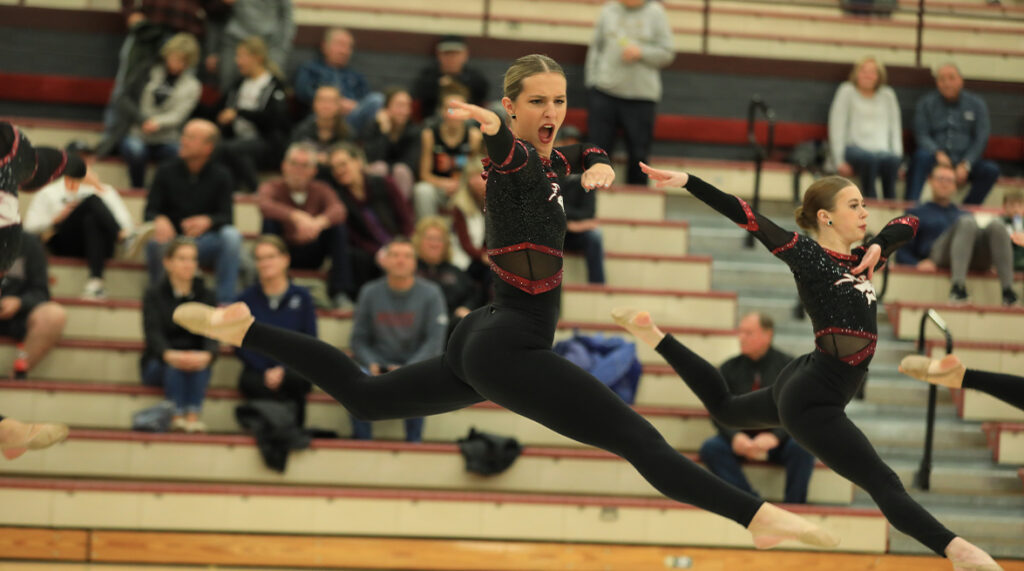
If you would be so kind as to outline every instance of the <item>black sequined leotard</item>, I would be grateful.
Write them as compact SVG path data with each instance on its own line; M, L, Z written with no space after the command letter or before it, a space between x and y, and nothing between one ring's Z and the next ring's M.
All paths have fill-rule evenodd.
M489 158L484 160L487 178L487 189L485 207L487 253L491 260L491 268L501 281L496 282L496 294L499 299L525 294L538 295L558 288L562 278L562 252L566 228L566 220L559 183L563 177L580 172L598 163L610 164L606 152L596 147L573 145L554 149L550 159L541 157L530 143L515 138L507 127L503 125L497 134L485 137Z
M905 216L894 219L871 241L847 254L828 250L807 236L782 229L767 218L753 211L745 201L721 191L697 177L691 176L686 187L693 195L711 206L751 233L792 270L801 299L814 327L817 349L837 357L849 364L866 367L874 353L877 340L876 304L875 289L864 273L854 276L850 269L858 266L869 245L878 244L883 252L879 267L885 262L885 258L914 236L918 223L917 217Z

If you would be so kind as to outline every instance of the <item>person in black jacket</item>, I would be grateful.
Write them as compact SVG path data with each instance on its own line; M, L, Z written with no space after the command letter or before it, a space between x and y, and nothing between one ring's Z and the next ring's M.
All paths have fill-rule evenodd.
M814 465L814 457L804 449L781 428L766 430L734 430L713 419L718 434L706 440L700 448L700 458L714 474L746 492L755 493L743 473L741 465L742 460L766 460L786 467L784 503L806 503L807 490ZM755 312L747 315L740 321L738 329L741 354L726 361L719 368L732 394L739 395L773 385L780 372L792 361L792 357L774 348L772 343L775 324L769 316Z
M583 189L578 176L566 177L561 189L567 222L567 229L564 246L565 250L582 252L586 260L588 284L605 284L603 238L596 217L596 193L588 192ZM567 126L560 129L558 144L563 145L577 144L581 142L579 130L572 126Z
M152 240L145 246L150 284L159 283L163 270L163 246L180 234L194 239L199 250L199 261L205 267L214 266L216 274L218 302L231 302L235 297L240 261L242 236L233 225L233 201L231 175L225 167L211 159L218 137L217 127L207 120L195 119L186 124L182 134L178 157L161 165L157 170L150 188L143 219L153 222Z
M359 142L365 151L367 164L366 173L378 176L390 176L406 200L411 200L412 190L420 157L420 125L413 121L411 95L403 88L391 87L384 90L385 103L383 108L376 113L374 120L366 124L359 135Z
M418 220L412 240L417 256L417 275L437 284L441 289L444 296L449 314L449 336L461 319L468 315L474 309L484 304L478 287L468 274L460 269L451 262L451 251L452 237L446 220L438 216L432 216Z
M312 106L312 113L292 129L291 142L307 142L316 146L318 163L326 165L329 161L329 149L338 143L353 139L351 129L341 111L341 94L337 87L327 85L317 88L315 93Z
M279 71L273 63L268 60L267 47L261 38L253 36L238 44L236 52L236 63L242 76L224 95L219 105L216 121L222 130L224 141L221 147L222 157L241 186L251 191L257 189L259 169L276 167L280 162L289 137L290 127L286 89Z
M199 417L207 386L211 376L211 365L218 349L218 342L192 334L172 322L172 315L178 305L190 301L215 303L214 295L197 275L198 263L198 251L195 241L187 237L178 237L171 241L164 250L163 261L167 277L147 288L143 301L143 313L145 348L142 360L142 382L147 385L164 387L167 400L174 404L175 410L171 429L192 432L203 432L207 429Z
M45 356L61 337L66 323L66 311L61 305L50 300L46 254L38 238L33 235L26 234L22 237L18 253L10 268L0 274L0 337L13 337L19 341L12 374L15 378L26 378L29 370Z
M421 69L412 86L411 93L414 99L419 101L421 113L426 117L434 113L442 99L441 90L454 83L464 85L469 90L468 102L478 105L484 105L490 84L483 74L468 64L469 56L468 45L463 37L456 35L448 35L440 38L436 45L436 61Z

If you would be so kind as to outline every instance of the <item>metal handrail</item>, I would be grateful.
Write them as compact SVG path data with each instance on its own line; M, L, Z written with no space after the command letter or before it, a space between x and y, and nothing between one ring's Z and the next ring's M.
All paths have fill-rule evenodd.
M937 392L937 385L929 384L929 391L925 438L923 455L919 469L915 476L914 485L922 490L930 490L930 479L932 467L932 458ZM945 338L947 355L953 352L953 338L946 323L936 311L929 307L922 316L920 323L917 350L918 354L925 355L926 348L925 339L925 328L928 321L932 321L942 332Z
M754 191L752 209L758 212L760 205L760 192L761 174L764 160L771 155L774 148L775 111L764 102L760 96L755 94L751 99L748 106L747 121L747 139L754 149L755 171ZM766 144L762 146L757 140L756 123L758 110L763 114L768 123L767 137ZM745 243L747 248L753 247L754 241L753 235L748 233Z

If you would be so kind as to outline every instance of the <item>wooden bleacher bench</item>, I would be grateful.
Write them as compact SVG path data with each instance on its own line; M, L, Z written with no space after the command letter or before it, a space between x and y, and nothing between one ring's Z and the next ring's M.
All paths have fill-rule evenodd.
M403 537L626 543L653 545L698 545L722 547L750 547L749 535L742 527L711 513L665 499L467 492L355 489L339 487L288 486L55 479L0 477L0 500L8 507L0 517L0 525L154 531L158 530L249 533L348 535ZM844 539L844 551L881 553L886 550L888 525L877 510L869 509L792 506L791 510L824 524Z
M1024 465L1024 423L987 422L981 425L988 438L989 445L993 452L993 458L997 463L1005 465Z
M968 368L1019 375L1024 369L1024 343L1002 343L963 341L955 341L954 352ZM952 390L953 400L960 418L971 421L993 421L1024 422L1024 412L1019 409L989 395L975 390ZM943 355L945 350L944 341L932 340L926 342L929 354L937 358Z
M884 299L887 304L895 302L911 302L926 303L938 306L947 306L950 287L949 270L923 271L908 265L892 264L889 269L888 284ZM1000 284L994 272L968 273L966 287L972 303L981 306L998 308L1002 301ZM1015 276L1015 290L1019 296L1024 295L1021 284L1024 280L1024 274L1018 272ZM880 292L882 276L876 273L873 281L876 285L876 290Z
M661 498L659 494L623 459L598 449L525 447L513 465L499 476L486 478L466 471L458 446L454 442L420 443L319 439L313 441L309 449L290 453L287 471L282 475L263 466L253 437L246 435L218 435L162 434L74 428L68 441L44 455L25 456L24 461L0 464L0 472L9 475L33 475L45 477L78 477L176 481L203 481L209 483L249 483L433 490L452 490ZM853 498L853 485L818 462L811 480L808 502L814 504L849 504ZM763 462L750 462L743 468L755 488L772 501L782 500L785 476L784 468ZM686 455L697 463L697 454Z
M1001 342L1013 337L1013 332L1024 332L1024 306L1005 307L997 305L960 304L906 301L891 301L887 294L885 307L898 339L917 340L919 333L919 323L924 313L929 309L935 309L941 315L953 333L955 341ZM936 328L926 327L925 334L927 339L943 339L942 333ZM1024 336L1017 339L1024 340Z

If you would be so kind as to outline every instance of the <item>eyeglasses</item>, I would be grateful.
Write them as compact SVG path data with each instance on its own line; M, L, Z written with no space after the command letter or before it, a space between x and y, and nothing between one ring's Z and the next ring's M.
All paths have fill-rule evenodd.
M956 178L952 176L944 175L933 175L933 179L937 181L944 182L955 182Z

